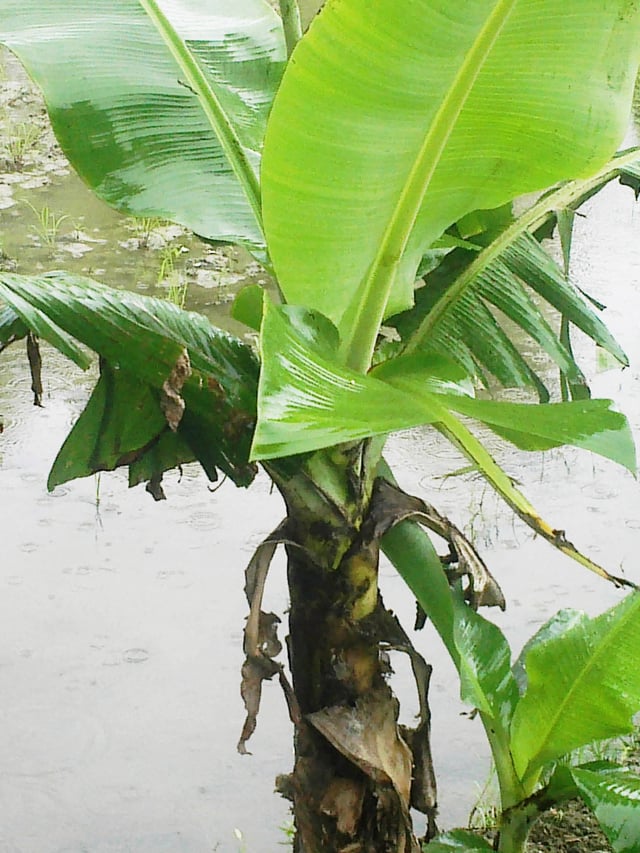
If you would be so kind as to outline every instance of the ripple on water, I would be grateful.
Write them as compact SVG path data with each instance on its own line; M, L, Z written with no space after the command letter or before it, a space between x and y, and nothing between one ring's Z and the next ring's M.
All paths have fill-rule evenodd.
M220 527L220 520L218 515L209 511L197 511L189 514L188 519L188 525L198 530L212 530Z
M597 500L611 500L617 498L619 494L619 490L613 488L605 482L594 481L581 487L581 491L590 498Z
M122 655L124 662L128 663L137 664L147 661L149 657L149 653L147 650L140 648L132 648L124 651Z

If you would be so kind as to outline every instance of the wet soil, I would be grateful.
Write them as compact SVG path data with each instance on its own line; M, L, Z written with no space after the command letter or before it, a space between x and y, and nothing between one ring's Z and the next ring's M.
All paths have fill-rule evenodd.
M606 853L612 849L590 810L580 801L575 800L565 804L560 808L551 810L540 818L533 827L527 847L527 853Z

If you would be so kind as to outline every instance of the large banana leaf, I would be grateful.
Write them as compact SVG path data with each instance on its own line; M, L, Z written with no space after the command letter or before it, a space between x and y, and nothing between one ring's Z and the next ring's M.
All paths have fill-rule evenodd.
M327 328L333 328L326 319L319 326L317 314L298 314L294 324L288 311L273 305L266 299L261 331L262 366L259 389L259 416L252 450L253 458L264 459L305 452L427 423L449 422L457 411L481 421L523 449L538 450L566 444L574 444L605 456L635 471L635 449L627 421L623 415L611 410L609 401L595 400L539 406L478 400L470 396L471 387L459 367L445 360L419 356L406 356L383 363L365 376L341 366L335 360L337 333L325 338Z
M217 240L242 241L258 252L263 246L257 170L267 114L284 65L285 49L280 19L264 0L110 0L106 3L84 0L0 0L0 40L16 53L44 94L54 130L68 158L88 185L104 200L127 213L159 216L182 223L200 235Z
M579 553L562 532L544 520L460 418L458 412L476 418L521 448L532 450L570 444L596 452L635 471L635 447L626 417L610 408L610 401L594 400L537 406L477 400L469 396L472 387L458 366L448 361L421 356L408 356L387 361L365 376L336 363L337 331L327 319L319 323L319 314L297 310L293 320L291 308L279 308L265 301L261 333L262 367L258 392L258 419L252 447L252 459L280 458L431 422L466 455L511 508L537 533L584 566L619 585L624 583Z
M552 633L549 638L533 645L526 657L527 690L517 706L512 723L512 751L517 771L525 778L534 779L543 765L578 747L597 740L633 731L633 716L640 708L640 669L637 664L637 650L640 643L640 593L633 593L617 605L597 618L592 619L583 614L582 619L572 621L564 634Z
M239 485L247 485L256 473L248 457L255 419L258 365L252 350L237 339L213 327L204 316L182 310L169 302L111 289L89 279L58 273L30 277L0 272L0 297L26 327L34 332L86 367L90 360L77 341L101 355L102 374L88 404L59 453L50 476L49 487L100 470L110 470L120 465L129 465L131 483L159 476L165 469L196 458L213 481L218 467ZM169 392L182 397L186 407L174 433L169 427L169 420L162 408L172 374L186 349L192 370L182 387L169 386Z
M274 265L287 300L319 309L342 327L344 356L355 369L366 370L381 317L411 304L414 276L423 252L454 222L471 210L497 206L523 192L543 188L560 179L585 175L598 169L614 151L626 128L640 49L640 2L636 0L540 0L534 4L512 0L468 0L444 7L438 0L415 2L392 0L346 0L326 4L297 48L274 103L267 134L262 174L265 224Z

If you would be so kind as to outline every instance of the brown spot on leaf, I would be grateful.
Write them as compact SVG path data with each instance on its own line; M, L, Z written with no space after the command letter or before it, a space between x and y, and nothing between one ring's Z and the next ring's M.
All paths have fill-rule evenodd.
M208 376L206 382L208 390L213 393L219 396L225 396L224 390L222 386L218 380L211 376Z
M186 349L183 349L170 374L163 384L161 391L160 405L169 427L172 431L176 431L184 413L185 404L181 394L183 386L192 373L189 357Z

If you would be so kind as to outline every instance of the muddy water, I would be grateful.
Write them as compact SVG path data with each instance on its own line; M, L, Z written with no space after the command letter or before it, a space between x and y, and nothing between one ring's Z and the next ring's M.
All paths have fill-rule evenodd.
M276 850L284 837L277 827L288 818L285 805L272 793L274 776L290 767L289 725L277 686L267 689L251 758L234 751L243 713L238 688L243 618L242 571L255 545L279 522L283 507L262 477L246 492L225 484L213 495L195 468L168 477L167 502L155 505L141 487L130 491L119 472L45 491L46 474L63 437L89 393L91 379L46 350L44 409L32 408L23 351L13 348L0 359L0 413L5 425L0 441L1 576L0 580L0 853L195 853ZM618 599L620 594L531 537L474 478L441 479L462 462L428 431L415 430L392 439L389 455L405 487L427 498L472 533L508 595L508 612L495 616L517 648L557 608L570 605L596 612ZM237 282L240 257L211 255L182 236L156 226L156 249L136 248L131 224L103 209L73 179L52 173L48 187L19 189L38 210L44 205L69 216L53 246L34 236L34 214L27 205L7 206L0 219L5 251L18 260L20 271L72 265L118 285L165 293L157 273L165 245L186 246L178 257L191 283L188 303L221 320ZM611 569L640 579L640 491L632 476L579 450L526 456L493 443L496 454L549 520ZM630 370L601 372L590 346L577 343L598 395L614 397L640 436L640 267L639 216L630 191L612 187L591 205L588 219L579 219L573 272L581 285L610 307L605 317L632 359ZM440 780L442 825L463 822L489 766L478 722L463 717L450 667L432 635L426 630L416 643L435 666L432 697L435 758ZM391 567L382 567L386 601L410 622L413 609ZM267 604L279 613L287 609L282 566L275 566ZM411 712L414 702L404 662L398 661L397 687ZM73 242L91 246L88 251L68 251ZM81 233L63 239L66 225ZM203 261L187 268L187 258Z

